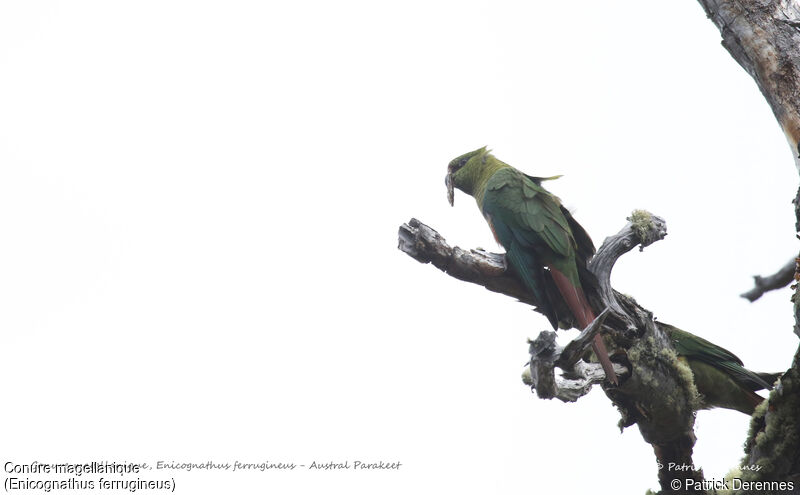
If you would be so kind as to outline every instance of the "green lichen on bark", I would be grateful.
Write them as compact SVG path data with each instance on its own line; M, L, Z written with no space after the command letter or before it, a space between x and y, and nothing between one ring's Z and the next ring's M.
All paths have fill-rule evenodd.
M699 408L699 395L693 379L692 372L688 365L681 361L673 348L662 343L658 344L653 334L641 339L641 340L628 351L627 355L642 384L664 394L662 399L668 406L682 408L687 406L693 411ZM674 378L676 386L671 388L661 386L664 374Z
M633 229L642 244L649 244L650 231L651 233L654 229L654 225L651 213L645 210L637 209L632 212L630 217L626 219L631 222Z
M749 432L744 446L747 454L742 461L742 466L757 466L757 469L742 470L741 479L745 481L794 481L796 488L800 489L800 413L800 362L800 350L797 351L792 368L784 375L770 394L768 400L758 406L752 418ZM739 494L750 493L741 490Z
M692 370L687 363L680 359L673 348L661 348L662 357L674 368L681 383L682 384L692 410L696 410L700 409L701 401L701 397L696 387Z

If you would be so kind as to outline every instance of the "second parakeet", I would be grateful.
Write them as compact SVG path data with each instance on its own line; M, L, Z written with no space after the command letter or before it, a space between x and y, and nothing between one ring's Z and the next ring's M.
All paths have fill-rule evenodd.
M700 396L700 409L716 407L731 409L752 415L755 407L765 399L754 392L763 389L771 389L775 381L782 373L757 373L744 368L741 360L729 351L698 336L664 323L658 322L659 326L671 340L679 359L686 363L692 371L696 388Z

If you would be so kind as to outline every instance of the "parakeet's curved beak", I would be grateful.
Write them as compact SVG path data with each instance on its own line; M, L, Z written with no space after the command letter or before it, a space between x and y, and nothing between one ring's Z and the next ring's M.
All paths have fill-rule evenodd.
M447 195L448 201L452 207L454 204L454 190L452 173L448 172L445 179L445 183L447 188Z

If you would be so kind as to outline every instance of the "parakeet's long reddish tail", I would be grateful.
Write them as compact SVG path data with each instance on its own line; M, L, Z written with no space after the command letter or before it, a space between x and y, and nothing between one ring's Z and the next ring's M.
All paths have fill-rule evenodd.
M594 314L583 291L580 287L575 287L563 273L552 267L549 267L554 281L562 296L575 317L582 330L585 329L595 318ZM596 334L592 343L592 347L607 377L614 385L618 385L619 381L609 357L604 343L600 335Z

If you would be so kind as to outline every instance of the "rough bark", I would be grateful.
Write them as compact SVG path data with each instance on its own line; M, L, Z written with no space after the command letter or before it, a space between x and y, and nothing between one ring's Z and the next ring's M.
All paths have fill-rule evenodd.
M794 490L741 490L734 493L789 493L796 494L800 493L800 440L798 428L798 421L800 414L800 349L795 356L791 369L784 375L770 394L769 399L759 406L753 416L745 447L746 452L742 466L755 466L759 470L746 470L739 473L738 477L747 482L793 482Z
M797 146L800 141L800 6L795 0L699 0L707 15L720 30L722 37L722 44L735 60L751 75L769 104L788 141L795 159L795 163L800 170L800 151Z

